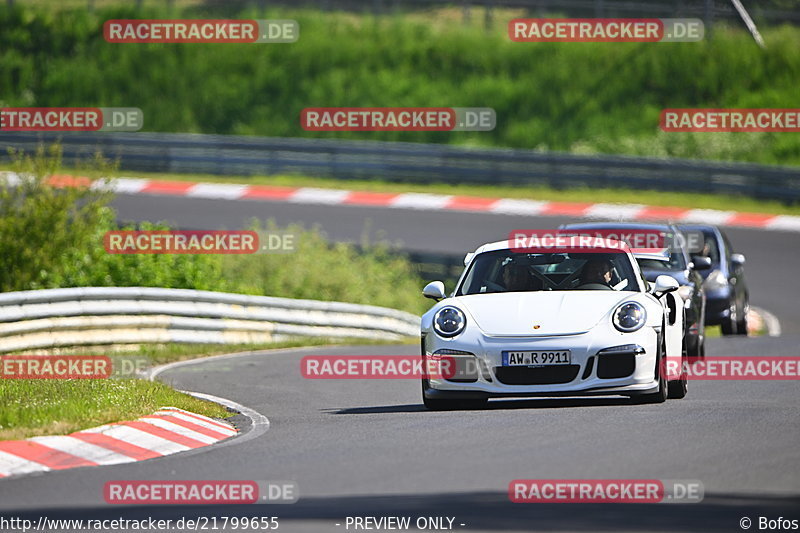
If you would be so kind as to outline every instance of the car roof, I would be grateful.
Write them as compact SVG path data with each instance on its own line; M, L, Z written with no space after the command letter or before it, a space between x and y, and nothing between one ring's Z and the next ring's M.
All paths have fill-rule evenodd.
M682 230L684 229L689 230L695 230L703 232L705 234L712 234L717 235L721 234L721 230L717 227L712 225L704 224L681 224L677 227Z
M486 252L509 249L513 248L509 243L509 239L487 243L480 246L474 251L474 255ZM623 249L627 252L629 252L626 242L612 239L598 239L604 243L604 246L598 247L598 249L610 248ZM587 253L591 253L591 248L587 248ZM556 249L554 252L558 253Z
M562 224L559 229L592 229L615 228L643 229L656 230L672 230L677 228L674 224L666 223L646 223L626 222L604 221L588 222Z

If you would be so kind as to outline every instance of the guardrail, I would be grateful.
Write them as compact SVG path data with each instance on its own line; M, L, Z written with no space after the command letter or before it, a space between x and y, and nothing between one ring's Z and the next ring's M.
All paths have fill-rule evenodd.
M233 344L264 343L296 337L398 339L419 334L419 317L406 312L374 306L345 303L257 296L179 289L145 288L90 287L13 292L0 294L0 353L22 350L91 345L155 343L188 343Z
M344 179L378 179L390 181L530 185L544 185L556 188L585 187L618 187L673 191L734 194L790 202L800 201L800 168L751 164L601 155L589 156L515 149L493 149L414 143L156 133L7 133L0 133L0 142L7 147L32 151L41 143L61 142L66 163L88 159L99 150L105 157L119 160L122 169L157 172L232 175L265 175L295 173ZM9 160L5 150L0 155L0 160Z

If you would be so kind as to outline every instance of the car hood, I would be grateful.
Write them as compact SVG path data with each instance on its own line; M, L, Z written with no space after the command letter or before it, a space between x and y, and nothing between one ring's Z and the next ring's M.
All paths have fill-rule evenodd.
M637 298L638 293L625 291L538 291L513 293L479 294L459 297L453 303L466 311L485 334L493 336L545 336L579 334L589 331L609 314L621 302Z

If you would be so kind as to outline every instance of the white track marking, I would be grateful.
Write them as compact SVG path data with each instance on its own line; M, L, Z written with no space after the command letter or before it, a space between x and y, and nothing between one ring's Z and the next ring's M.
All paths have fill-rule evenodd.
M766 327L768 336L777 337L782 334L781 326L777 317L772 313L762 308L750 306L751 311L757 313L762 319Z
M523 215L537 215L543 211L549 204L549 202L543 201L527 200L505 199L500 199L493 204L489 210L490 212L500 214Z
M681 218L681 222L687 222L708 224L715 225L725 225L730 218L736 214L734 211L726 211L707 209L692 209L685 213Z
M636 220L641 212L646 206L639 204L617 204L599 203L591 206L584 212L583 216L589 218L598 218L612 220Z
M208 444L212 444L218 442L220 439L197 432L187 428L174 422L158 418L153 418L143 417L138 420L152 425L182 436Z
M34 437L29 440L50 448L56 450L99 464L104 465L117 464L130 462L134 462L136 459L130 457L100 446L86 442L70 436L47 436L45 437Z
M84 430L85 433L100 433L119 440L124 441L149 450L160 455L167 455L193 449L189 447L132 427L121 425L112 425Z
M388 205L394 208L403 208L428 210L433 209L443 209L453 197L449 195L443 195L416 193L406 193L400 194L391 201Z
M201 198L224 199L232 200L240 198L244 195L248 188L246 185L226 184L200 183L190 188L186 196Z
M800 216L778 215L764 225L765 229L776 230L782 230L800 232Z
M135 194L141 192L150 182L150 180L134 178L115 178L110 183L110 189L117 193L124 194Z
M184 414L179 412L171 411L159 411L155 414L169 416L192 423L205 428L219 433L223 435L232 436L238 432L231 427L224 427L216 423L213 423L190 416Z
M316 188L299 188L293 195L289 197L288 201L294 203L325 204L340 204L344 202L351 193L347 190L343 190Z
M43 472L50 471L50 468L37 462L31 461L3 451L0 451L0 472L5 476L9 476L35 472Z

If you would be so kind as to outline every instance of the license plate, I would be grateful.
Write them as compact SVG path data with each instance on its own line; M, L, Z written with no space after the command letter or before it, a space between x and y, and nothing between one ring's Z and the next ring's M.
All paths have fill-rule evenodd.
M567 365L571 364L571 354L570 350L561 350L557 351L502 351L502 366L538 366Z

